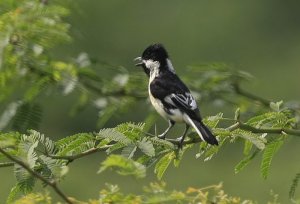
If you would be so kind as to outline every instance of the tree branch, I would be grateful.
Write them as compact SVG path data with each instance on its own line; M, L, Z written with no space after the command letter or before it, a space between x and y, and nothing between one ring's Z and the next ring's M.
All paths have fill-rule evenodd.
M71 162L75 160L92 154L98 152L105 151L113 145L107 145L105 146L100 148L96 148L96 147L90 149L84 152L77 154L66 156L49 155L45 155L53 159L57 159L68 160L68 162Z
M300 130L296 129L284 128L256 128L247 124L243 123L239 121L235 121L237 122L225 129L231 132L237 129L240 129L249 131L253 133L259 133L278 134L286 134L296 136L300 136ZM193 139L187 140L183 142L183 145L199 143L203 141L199 138L195 138ZM166 141L168 141L174 144L179 144L179 141L175 139L166 139Z
M1 148L0 149L0 153L1 153L7 157L8 159L21 166L25 169L33 176L45 183L53 188L53 189L65 202L69 204L73 204L73 203L58 187L55 181L50 181L45 178L41 175L30 168L27 164L20 160L14 157L5 151Z
M250 131L253 133L259 133L280 134L287 134L296 136L300 136L300 130L285 128L256 128L240 121L233 120L231 120L236 122L232 125L225 129L231 132L237 129L240 129ZM95 147L81 153L67 156L50 155L46 153L42 153L45 155L53 159L67 160L68 162L69 163L75 160L95 153L105 151L109 148L113 146L112 144L110 145L106 145L103 147L99 148ZM188 140L183 141L183 145L194 144L202 142L202 141L199 137ZM179 141L176 139L166 138L166 141L170 142L175 145L179 145ZM13 162L5 164L3 163L2 162L2 166L0 162L0 167L5 166L11 166L15 163ZM150 133L145 132L144 134L149 136L151 137L155 137L157 136Z
M251 131L253 133L262 133L279 134L286 134L296 136L300 136L300 130L295 129L283 128L256 128L247 124L239 122L238 128L245 130Z
M267 107L269 107L271 102L271 101L266 99L253 94L242 89L239 84L233 84L234 92L235 90L236 94L240 95L252 100L257 101L263 105Z
M2 162L4 163L0 163L0 168L3 167L9 167L14 166L15 163L13 162Z
M231 132L237 129L240 129L250 131L253 133L260 133L279 134L286 134L296 136L300 136L300 131L299 129L281 128L256 128L240 121L234 120L235 119L231 120L236 122L232 125L225 129ZM183 143L183 145L193 144L202 142L203 141L199 138L192 138L194 139L186 140ZM180 143L179 142L177 139L172 139L166 138L166 141L168 141L176 145ZM144 133L147 135L154 137L156 137L155 135L148 133Z

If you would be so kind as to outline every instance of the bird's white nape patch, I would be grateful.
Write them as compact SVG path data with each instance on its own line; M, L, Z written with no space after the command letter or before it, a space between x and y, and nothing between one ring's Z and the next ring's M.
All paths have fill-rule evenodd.
M159 75L159 71L160 63L158 61L154 61L151 59L147 60L143 60L143 61L145 65L150 71L150 76L149 85L153 80L153 79Z
M143 60L144 63L147 68L151 70L158 69L160 67L160 63L158 61L154 61L151 59L147 59L149 60Z
M167 62L167 66L169 70L170 71L174 73L175 73L175 70L172 64L170 59L167 58L166 60Z

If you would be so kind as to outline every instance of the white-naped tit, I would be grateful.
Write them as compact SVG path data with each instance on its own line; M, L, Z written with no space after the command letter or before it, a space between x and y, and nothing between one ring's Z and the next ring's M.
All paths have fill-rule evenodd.
M169 130L173 127L176 122L185 123L186 127L182 136L177 139L179 142L179 147L182 147L186 134L190 126L194 128L202 140L212 145L218 145L218 141L208 128L204 124L200 115L199 109L195 100L191 93L187 87L176 74L167 52L162 44L154 44L147 47L142 54L142 56L135 59L137 61L136 66L141 66L149 78L148 90L151 103L159 114L169 122L168 128L161 134L157 137L164 139Z

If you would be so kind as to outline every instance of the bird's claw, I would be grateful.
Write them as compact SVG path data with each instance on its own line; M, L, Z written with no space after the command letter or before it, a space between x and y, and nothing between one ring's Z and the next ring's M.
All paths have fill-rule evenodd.
M161 134L161 135L156 136L160 139L165 140L165 134Z
M178 146L178 149L182 149L183 147L183 143L184 139L183 141L183 136L180 137L176 139L178 141L178 145L177 143Z

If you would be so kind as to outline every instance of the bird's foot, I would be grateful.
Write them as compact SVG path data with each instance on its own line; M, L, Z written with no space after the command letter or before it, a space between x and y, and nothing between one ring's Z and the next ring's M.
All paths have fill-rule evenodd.
M161 139L165 140L165 134L161 134L157 136L160 140Z
M183 136L180 137L176 139L178 141L177 146L178 144L178 149L182 149L183 148L183 144L184 138Z

